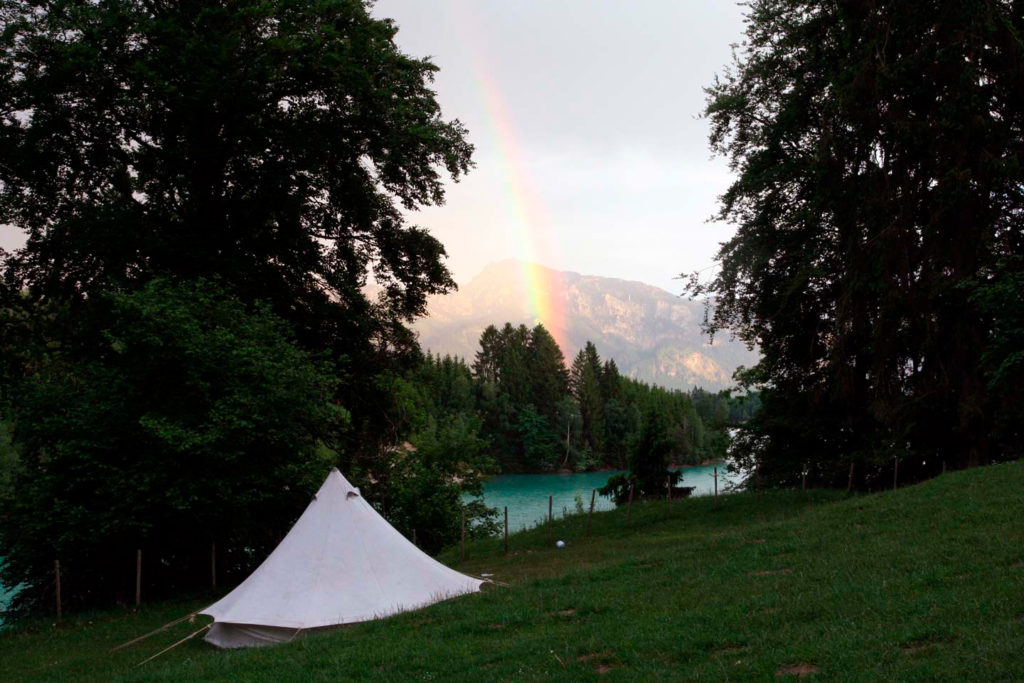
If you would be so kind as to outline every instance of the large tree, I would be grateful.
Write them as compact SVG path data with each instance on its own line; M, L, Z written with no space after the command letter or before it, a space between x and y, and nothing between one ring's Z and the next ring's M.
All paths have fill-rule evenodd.
M288 524L332 461L357 470L358 460L380 458L388 398L381 371L417 358L415 339L404 324L423 311L427 295L453 287L440 242L405 219L405 212L444 201L444 174L458 179L471 165L463 125L443 118L430 85L436 66L398 51L393 22L372 18L365 0L228 0L169 2L133 0L0 0L0 221L26 231L26 247L2 259L0 401L24 470L12 500L4 501L0 548L9 578L37 582L29 597L46 587L38 570L59 555L78 578L76 599L104 599L107 561L161 536L218 531L242 554L262 548L276 529L260 520ZM75 540L58 546L49 529L7 523L38 503L40 526L73 512ZM146 556L184 573L182 558L197 549L165 547ZM344 436L336 426L341 405L352 411ZM218 502L215 491L237 492ZM381 294L368 298L370 280Z
M110 288L133 288L161 273L189 278L217 276L245 299L271 301L276 312L291 322L305 345L365 356L370 345L410 344L399 323L422 312L426 295L452 287L440 243L423 230L406 224L401 210L444 201L441 169L457 178L469 168L471 150L459 121L444 121L430 86L435 65L403 55L394 44L395 24L371 17L365 0L258 0L155 3L138 0L34 2L3 0L0 49L0 222L18 226L29 234L26 248L7 260L9 282L41 298L81 297ZM379 301L368 301L363 291L370 273L384 293Z
M1024 186L1024 14L1018 4L993 1L828 3L799 0L755 0L747 9L747 40L737 52L734 66L707 91L712 147L727 158L737 178L722 197L719 218L736 225L736 234L719 251L720 272L710 283L694 283L692 292L715 296L710 331L730 329L761 349L762 360L744 377L764 389L764 408L747 433L746 444L762 475L778 481L794 481L805 467L821 481L844 482L849 462L859 462L860 481L869 484L897 456L915 455L899 471L910 477L926 476L944 467L970 466L1020 449L1020 443L993 444L991 395L986 386L983 359L1007 307L988 305L1019 264Z

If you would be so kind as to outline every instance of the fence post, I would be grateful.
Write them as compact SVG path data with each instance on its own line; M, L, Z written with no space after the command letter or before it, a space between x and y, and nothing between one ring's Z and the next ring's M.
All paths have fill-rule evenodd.
M592 515L594 510L596 494L596 489L592 489L592 498L590 504L587 520L586 527L585 536L588 537L590 532Z
M461 515L461 530L460 553L460 559L465 561L465 510L463 507Z
M508 508L506 505L504 508L504 554L507 555L509 550L508 541Z
M806 490L806 478L807 474L805 468L802 472L802 490L801 488L802 498L805 494Z
M849 494L852 490L852 485L854 473L854 463L855 462L851 461L849 471L848 485L847 492Z
M142 561L142 553L141 549L137 549L136 568L136 577L135 604L137 609L140 605L141 601L141 583Z
M629 522L631 517L631 506L633 501L634 491L634 482L630 482L629 496L628 500L627 513L627 522Z
M553 544L553 496L549 494L549 504L548 527L548 543L549 545Z
M894 469L893 490L896 491L898 484L898 457L894 455Z
M717 468L715 465L713 473L714 479L714 497L717 498L718 494Z
M672 494L671 479L671 475L668 475L666 479L666 493L668 504L668 510L671 514L672 504Z
M61 585L60 563L59 560L55 560L56 602L57 624L60 625L62 621Z

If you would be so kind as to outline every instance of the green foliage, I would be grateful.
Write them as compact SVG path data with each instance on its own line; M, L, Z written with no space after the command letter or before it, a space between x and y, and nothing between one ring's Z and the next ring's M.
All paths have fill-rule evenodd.
M484 506L481 499L483 478L495 470L495 464L487 452L488 441L481 434L481 421L473 406L472 381L468 367L458 359L428 356L404 377L386 376L379 381L388 385L383 393L392 397L393 404L388 412L393 430L390 451L385 457L366 460L370 467L353 472L367 498L375 503L390 523L428 553L434 553L460 539L462 514L466 514L467 532L471 537L495 533L497 529L497 511ZM466 501L465 495L477 497Z
M985 0L922 4L895 2L825 4L798 0L758 0L749 6L746 38L731 68L707 90L712 148L727 157L737 179L722 197L719 219L735 224L736 233L718 252L719 274L710 282L690 285L715 308L707 328L712 332L730 329L761 351L761 362L741 375L746 383L763 390L764 409L746 426L749 463L769 482L792 485L807 468L810 480L845 487L849 463L858 463L856 485L870 487L892 477L892 457L906 456L899 475L908 481L1021 453L1021 431L1005 429L1001 410L1020 411L1019 393L1004 393L990 384L1009 360L1019 313L1019 260L1024 250L1019 222L1024 203L1024 19L1016 5Z
M6 558L1 581L7 585L26 584L16 603L29 608L47 595L54 559L61 559L68 604L72 607L126 597L131 589L131 559L137 547L145 550L147 593L159 593L205 580L211 540L234 553L236 571L244 572L276 542L303 509L331 463L332 454L322 446L336 441L347 420L347 412L331 400L336 382L334 364L300 350L291 339L287 325L262 306L248 308L214 283L202 280L180 285L159 278L135 293L104 294L88 304L95 309L88 319L103 324L77 339L77 346L46 352L36 372L20 381L13 394L17 412L12 432L21 462L0 504L0 555Z
M714 394L698 389L685 393L651 386L620 375L613 359L602 361L594 344L588 341L567 371L560 349L542 324L530 329L506 324L500 329L491 324L483 331L473 365L474 394L490 449L502 472L543 472L561 469L583 471L601 467L628 468L638 447L650 451L653 442L640 445L644 414L659 415L659 448L667 463L690 464L725 457L729 441L727 429L748 419L761 406L756 393L738 399L725 392Z
M662 410L670 424L671 442L669 457L673 462L688 463L724 457L729 439L725 430L731 416L742 421L760 404L750 403L744 409L726 393L712 394L696 389L690 394L653 387L620 375L613 359L602 362L594 344L588 341L567 371L560 349L543 326L514 328L508 322L500 330L492 324L483 331L473 367L477 408L482 416L484 431L491 441L490 449L503 472L542 472L556 469L589 470L603 466L625 468L639 438L644 410Z
M423 311L425 296L453 286L440 258L444 248L423 230L405 225L402 210L444 201L441 168L457 178L469 168L471 148L459 121L444 121L430 85L436 66L401 54L394 42L395 24L371 17L368 3L357 0L244 0L240 2L166 3L120 0L101 3L58 3L42 7L18 1L4 3L4 32L0 38L0 72L4 78L4 124L0 130L0 220L29 231L28 248L11 259L11 273L38 294L59 298L145 280L158 273L221 277L246 301L265 300L295 326L304 342L328 347L341 331L354 349L368 340L362 325L384 335L388 325ZM375 309L360 291L370 267L383 290L383 305Z
M629 458L629 475L613 475L600 491L601 495L610 496L617 505L623 505L628 499L632 487L635 499L663 498L668 494L668 487L675 487L681 476L680 470L669 470L670 456L677 442L670 430L670 425L667 415L661 410L651 409L644 417L642 430Z
M0 221L27 232L27 246L12 254L0 253L0 408L21 456L22 470L1 506L0 556L7 555L6 581L33 583L22 594L23 605L41 598L55 555L66 568L69 594L86 603L119 598L130 587L125 556L144 544L147 580L166 591L204 577L212 534L241 572L285 531L331 463L355 473L384 469L397 441L387 408L394 401L380 375L415 368L419 349L406 323L424 311L427 296L453 288L440 242L405 219L406 213L444 200L445 175L457 180L470 168L472 147L460 122L443 118L430 83L437 66L402 54L394 42L395 24L371 17L371 3L363 0L256 0L168 3L123 0L42 4L11 0L0 11ZM414 464L423 481L441 465ZM365 288L371 275L380 290L372 301ZM442 429L427 438L460 440Z
M982 364L988 389L991 394L994 429L993 435L1000 450L1019 457L1024 454L1024 294L1024 256L1017 255L998 262L984 281L973 281L966 284L972 302L993 322L990 344L982 355Z

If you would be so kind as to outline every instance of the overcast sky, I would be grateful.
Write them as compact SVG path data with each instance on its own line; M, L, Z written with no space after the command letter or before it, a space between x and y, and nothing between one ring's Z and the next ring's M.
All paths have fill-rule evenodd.
M450 187L446 206L421 212L414 220L430 229L446 246L457 282L465 282L490 261L524 256L548 266L584 273L644 281L678 293L682 286L676 275L710 267L718 245L732 234L728 225L706 223L730 179L723 159L710 159L707 121L698 118L704 104L703 90L731 59L730 45L742 40L742 7L720 0L378 0L374 13L397 21L399 46L414 57L430 56L440 69L434 84L445 115L465 122L476 149L476 167L463 181Z
M698 118L704 104L703 90L730 60L730 44L742 40L742 8L726 0L378 0L373 14L397 21L399 47L414 57L430 56L440 70L434 83L446 118L457 118L467 125L477 167L459 183L450 186L446 206L422 211L411 220L430 229L446 246L455 280L464 283L490 262L510 257L525 258L562 270L644 281L679 293L678 274L710 267L718 244L732 234L729 226L706 223L729 179L723 159L710 159L707 122ZM0 227L0 245L9 248L22 241L12 228Z

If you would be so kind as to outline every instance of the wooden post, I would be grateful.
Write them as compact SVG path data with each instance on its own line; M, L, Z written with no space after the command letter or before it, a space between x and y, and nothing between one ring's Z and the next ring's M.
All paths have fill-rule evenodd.
M585 535L587 538L589 535L591 524L591 520L594 509L595 503L596 493L596 489L592 489L592 497L589 509L587 520Z
M847 492L849 494L852 490L852 485L854 473L854 463L855 462L851 461L849 471L848 485Z
M942 474L945 474L946 472L946 462L944 459L942 462Z
M463 508L461 516L461 530L460 553L460 559L465 560L466 553L465 552L465 509Z
M211 543L211 587L215 589L216 587L216 542L214 539Z
M894 473L893 486L893 490L896 490L898 485L898 457L894 457Z
M553 506L553 496L549 494L549 504L548 527L548 543L549 545L553 544Z
M666 481L666 493L668 504L668 510L671 514L672 502L672 494L671 479L671 475L668 475Z
M631 515L631 506L633 501L634 491L634 482L630 482L629 496L628 500L627 513L627 522L630 521Z
M141 582L142 560L142 552L140 548L137 551L136 574L135 606L137 607L141 604Z
M806 470L803 470L802 475L802 496L805 494L806 490L806 474L807 476Z
M508 535L508 509L506 505L504 508L504 552L507 556L509 550Z
M715 465L713 473L714 477L714 497L717 498L718 494L717 470L717 465L716 467Z
M55 560L56 603L57 623L60 626L62 619L61 587L61 577L59 560Z

